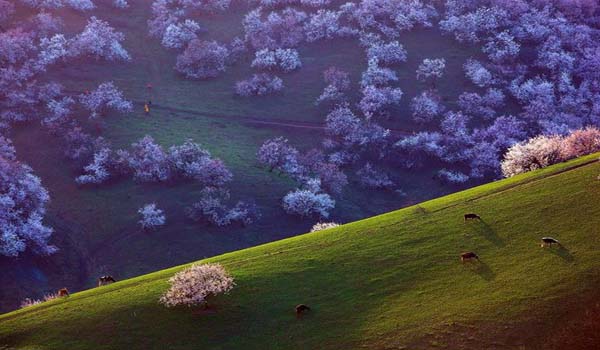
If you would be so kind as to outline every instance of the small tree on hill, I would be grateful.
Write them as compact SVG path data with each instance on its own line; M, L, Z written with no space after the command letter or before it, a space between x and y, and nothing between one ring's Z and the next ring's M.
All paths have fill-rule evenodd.
M235 285L234 279L225 269L221 264L195 264L179 272L169 279L170 287L158 300L167 307L184 306L192 307L202 305L207 306L207 298L220 294L229 292Z

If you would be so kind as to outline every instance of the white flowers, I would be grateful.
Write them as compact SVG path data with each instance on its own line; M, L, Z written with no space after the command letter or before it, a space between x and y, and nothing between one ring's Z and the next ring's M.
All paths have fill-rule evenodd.
M205 304L208 297L223 293L229 292L235 285L234 279L225 269L221 264L216 263L212 264L195 264L190 267L179 272L169 279L171 286L158 300L167 307L173 307L182 305L189 306L195 306Z
M278 49L274 50L264 49L256 52L255 57L252 63L252 67L263 69L279 69L285 72L290 72L301 67L301 60L300 62L298 51L294 49Z
M150 203L152 204L147 204L138 210L138 212L142 217L139 222L143 229L150 229L158 227L164 225L166 220L163 210L157 208L156 203Z

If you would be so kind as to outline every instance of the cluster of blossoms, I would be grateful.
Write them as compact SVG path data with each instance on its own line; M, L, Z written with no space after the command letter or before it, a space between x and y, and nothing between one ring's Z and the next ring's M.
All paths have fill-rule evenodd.
M14 149L8 140L0 136L0 256L17 257L28 248L41 255L48 255L53 253L58 249L49 243L53 230L42 223L46 205L50 199L48 193L41 183L40 179L32 174L32 169L16 160Z
M510 177L521 173L546 167L550 165L554 164L585 155L600 152L600 130L592 127L580 130L577 130L566 136L538 136L517 144L508 149L501 164L502 172L505 177Z
M277 49L275 50L263 49L256 52L255 57L252 63L252 67L269 70L278 69L284 72L289 72L301 68L301 62L297 50L293 49Z
M164 225L166 221L166 218L163 211L157 207L155 203L151 203L145 205L137 211L141 217L139 223L143 229L154 229Z
M201 191L198 201L194 202L191 206L186 208L186 212L189 218L195 221L204 222L218 226L227 226L233 224L238 223L244 226L251 224L260 218L260 214L255 204L251 202L238 201L235 205L230 207L226 204L230 199L230 194L228 190L222 188L208 187Z
M123 93L111 82L101 83L95 90L80 95L79 100L83 107L91 112L90 119L98 118L106 109L112 109L122 113L132 112L133 106L131 102L125 99Z
M229 292L235 285L233 277L227 272L223 266L217 263L210 264L195 264L177 273L169 279L170 287L159 299L160 303L168 307L185 306L190 307L202 305L206 305L208 298L220 294Z
M332 222L319 222L312 226L310 232L315 232L329 229L334 228L340 226L338 223Z
M235 88L235 93L240 96L261 96L268 95L280 92L284 88L283 81L279 77L265 73L255 74L249 79L237 82Z

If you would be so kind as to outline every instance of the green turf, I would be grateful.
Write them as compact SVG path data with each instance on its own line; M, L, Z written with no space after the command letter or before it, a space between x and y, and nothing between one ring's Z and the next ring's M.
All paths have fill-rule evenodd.
M481 323L502 325L561 298L576 295L598 281L593 276L599 272L600 240L596 218L600 215L598 181L600 166L594 155L538 171L496 182L326 231L308 234L203 260L222 263L235 277L237 285L230 294L211 299L211 312L199 313L189 309L166 309L156 302L167 287L166 279L185 266L180 266L75 294L68 299L54 301L0 316L0 346L35 349L310 349L401 348L422 338L430 337L444 325ZM538 240L547 234L563 241L564 248L541 249ZM481 264L464 265L459 262L458 253L470 250L481 256ZM298 302L310 305L314 311L301 320L295 319L293 308ZM465 212L477 212L484 220L464 223L462 217ZM426 346L435 347L445 345L433 340Z

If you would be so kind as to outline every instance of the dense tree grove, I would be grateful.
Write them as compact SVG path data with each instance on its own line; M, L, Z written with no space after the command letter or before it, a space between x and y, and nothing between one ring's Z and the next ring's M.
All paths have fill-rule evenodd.
M288 177L292 184L280 204L286 212L303 217L328 217L347 186L361 186L368 190L400 192L397 170L428 168L443 184L465 184L472 180L514 175L598 150L597 128L600 124L600 6L596 1L574 0L468 0L363 0L341 3L324 0L253 0L242 20L239 37L210 38L203 18L228 11L231 0L153 0L147 34L177 57L173 68L183 79L211 79L234 72L231 66L244 63L253 71L232 86L231 95L265 100L284 91L290 81L310 70L311 60L302 58L303 45L341 40L357 42L364 65L362 72L346 71L338 67L326 68L314 108L323 115L324 137L315 149L304 150L281 137L270 137L257 151L258 162L276 176ZM8 137L14 123L38 122L62 143L66 157L82 170L75 180L82 188L103 185L127 176L142 184L191 182L200 186L198 199L185 209L190 218L214 225L249 224L259 217L256 205L248 201L232 201L228 187L234 174L222 162L192 140L164 147L147 135L126 149L114 149L101 134L105 117L132 112L134 105L111 80L75 93L52 79L54 71L65 65L99 61L126 63L136 60L125 48L125 35L111 25L110 17L96 14L97 7L111 6L111 11L126 11L131 4L124 0L26 0L14 1L0 0L0 173L8 179L0 184L3 211L0 250L1 255L17 256L28 248L45 255L55 251L49 241L52 230L42 224L48 194L30 169L20 162ZM473 57L458 62L439 53L424 58L405 49L404 32L435 27ZM59 9L74 10L85 19L77 30L66 29ZM452 83L457 65L466 79L464 90L450 96L443 90ZM412 117L411 130L395 130L392 123ZM400 85L418 83L418 93L406 96ZM417 59L418 68L407 73L407 61ZM32 13L26 19L16 13L23 7Z

